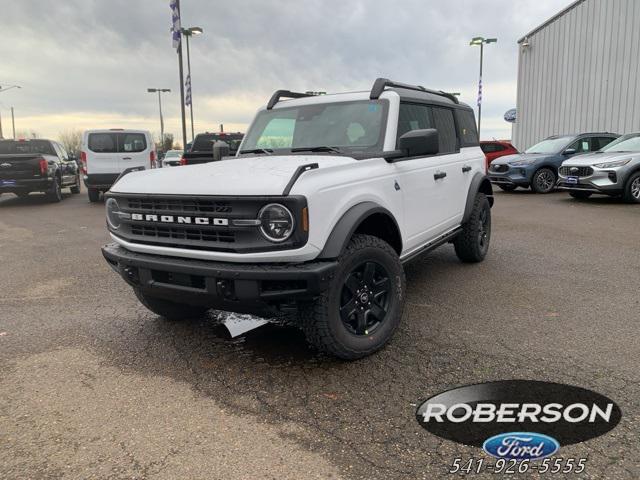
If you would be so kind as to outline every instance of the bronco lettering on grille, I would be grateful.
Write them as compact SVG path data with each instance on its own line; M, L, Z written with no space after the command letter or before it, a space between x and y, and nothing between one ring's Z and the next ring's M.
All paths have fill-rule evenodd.
M191 216L158 215L154 214L149 214L131 213L131 219L135 221L141 221L165 223L192 224L201 225L229 226L229 220L225 218L197 217Z

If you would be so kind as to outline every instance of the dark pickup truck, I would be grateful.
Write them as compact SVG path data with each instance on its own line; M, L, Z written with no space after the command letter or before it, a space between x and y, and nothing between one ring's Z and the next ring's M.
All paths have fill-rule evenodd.
M80 193L80 176L78 167L74 157L69 155L61 145L54 141L42 139L31 139L29 140L0 140L0 193L13 193L21 197L25 196L32 192L45 192L49 200L53 202L58 202L62 200L62 188L69 187L74 194Z
M244 134L239 132L235 133L228 133L224 132L216 133L210 133L197 134L189 151L185 152L180 160L180 165L191 165L205 163L214 161L213 150L213 144L218 141L222 141L229 145L229 156L235 156L243 138Z

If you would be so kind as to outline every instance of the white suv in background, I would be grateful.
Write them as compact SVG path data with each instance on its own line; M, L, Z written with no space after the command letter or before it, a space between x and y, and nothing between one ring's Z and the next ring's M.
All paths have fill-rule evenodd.
M103 129L101 130L88 130L83 133L81 152L81 158L83 178L88 194L90 202L98 202L100 193L108 190L123 171L130 169L138 170L156 168L156 155L155 146L150 132L143 130L115 129Z

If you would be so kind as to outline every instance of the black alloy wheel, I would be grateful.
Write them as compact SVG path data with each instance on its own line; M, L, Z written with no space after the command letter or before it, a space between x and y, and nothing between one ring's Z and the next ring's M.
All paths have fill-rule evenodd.
M342 287L340 309L340 316L345 327L350 333L360 336L370 335L386 321L389 306L391 283L389 273L381 264L373 261L365 261L355 267L347 277Z

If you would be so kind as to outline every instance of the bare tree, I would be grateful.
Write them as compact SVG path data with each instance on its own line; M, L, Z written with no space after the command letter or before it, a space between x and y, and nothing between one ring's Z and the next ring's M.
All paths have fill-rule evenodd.
M68 130L60 133L58 137L59 142L61 143L67 152L71 153L78 154L81 148L82 136L82 131L75 129L73 130Z

